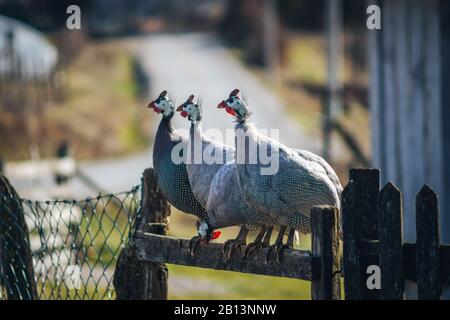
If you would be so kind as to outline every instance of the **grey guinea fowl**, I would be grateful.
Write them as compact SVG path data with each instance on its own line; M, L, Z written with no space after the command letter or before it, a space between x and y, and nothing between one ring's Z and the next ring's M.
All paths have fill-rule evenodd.
M204 135L201 127L202 117L201 107L193 101L195 96L191 95L188 100L177 108L183 117L187 117L191 122L190 134L187 155L187 168L190 184L195 196L206 209L207 215L199 225L199 236L192 238L190 248L193 255L198 244L202 241L207 243L212 237L214 229L231 226L240 225L241 229L237 238L226 242L224 248L231 244L229 257L238 244L245 243L245 239L248 232L248 224L256 224L257 220L251 217L250 208L245 204L236 180L234 160L224 163L228 160L234 159L234 150Z
M196 199L191 189L186 168L185 163L174 162L172 158L172 152L173 148L178 147L180 143L185 145L187 142L176 131L172 125L172 118L174 114L174 105L167 96L165 89L155 100L149 103L148 107L153 109L157 113L163 115L156 133L153 150L153 162L157 183L162 193L174 207L186 213L195 215L200 218L204 218L205 214L205 209Z
M186 167L188 173L189 181L195 197L199 201L202 206L206 208L211 182L218 171L227 161L234 159L234 149L219 142L211 139L205 135L202 130L202 111L200 106L193 101L195 95L191 95L188 100L178 107L176 111L180 111L183 117L187 117L191 121L190 132L187 146Z
M251 143L255 143L259 147L270 146L269 150L278 150L278 171L274 174L262 175L259 155L255 164L246 161L237 162L237 180L243 194L250 206L261 213L272 216L280 226L280 232L272 249L279 254L287 247L292 247L294 232L298 230L304 233L310 232L309 217L311 208L316 205L328 205L340 207L340 196L342 189L340 182L333 170L323 159L318 156L306 151L291 149L280 143L258 133L253 124L247 122L249 115L246 103L238 96L239 90L235 89L230 94L228 98L220 103L218 107L223 108L230 114L234 116L237 122L235 126L237 144L239 134L244 134ZM249 148L236 147L236 159L248 159L253 155L249 154ZM290 228L287 244L283 246L282 241L286 228Z
M245 258L253 251L264 246L268 246L271 234L276 222L272 217L254 210L249 206L242 193L237 181L236 166L235 160L232 160L221 167L215 176L211 184L207 206L207 220L202 223L201 228L203 233L207 234L216 228L221 228L236 225L240 225L241 229L236 239L228 240L224 246L224 254L228 246L230 248L227 256L229 259L240 245L245 245L247 234L250 228L256 227L261 229L257 237L256 241L248 246L244 255Z

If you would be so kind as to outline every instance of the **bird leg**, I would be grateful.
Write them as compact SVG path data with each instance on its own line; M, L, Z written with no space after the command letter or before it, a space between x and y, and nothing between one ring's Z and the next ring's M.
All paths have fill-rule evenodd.
M273 226L267 228L267 231L262 242L262 247L268 247L270 243L271 236L274 228Z
M196 251L198 247L201 242L204 242L203 238L200 236L194 236L189 242L188 250L192 257L193 255L194 257L195 251Z
M246 251L244 255L244 259L245 259L257 250L261 250L264 248L269 246L270 242L271 235L274 227L270 226L271 227L263 227L256 237L255 241L247 246ZM264 237L261 241L262 236L264 236Z
M230 260L233 254L237 249L240 245L244 245L246 244L246 240L249 230L246 226L242 226L236 238L237 239L231 239L226 241L224 244L222 251L225 257L229 260ZM229 246L229 250L227 255L226 251Z
M290 227L286 244L282 244L282 245L276 248L277 258L278 262L281 262L283 257L283 253L285 249L293 249L294 244L294 240L295 234L296 229Z
M244 259L248 259L247 258L252 252L258 248L261 248L263 239L265 234L266 234L267 228L266 226L262 226L261 230L260 230L255 239L252 243L248 244L244 254Z
M280 248L283 244L283 239L285 232L287 228L286 226L281 226L275 242L271 247L270 245L266 255L266 263L268 263L270 256L272 252L276 254L278 252L278 248Z

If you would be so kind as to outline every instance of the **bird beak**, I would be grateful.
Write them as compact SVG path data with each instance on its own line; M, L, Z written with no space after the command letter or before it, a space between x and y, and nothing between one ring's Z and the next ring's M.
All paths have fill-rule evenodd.
M181 105L175 110L178 112L182 111L183 109L183 105Z
M147 107L150 108L155 108L155 104L154 101L151 101L148 105Z
M227 103L226 105L225 101L223 101L219 103L217 107L217 108L221 109L222 108L227 108Z

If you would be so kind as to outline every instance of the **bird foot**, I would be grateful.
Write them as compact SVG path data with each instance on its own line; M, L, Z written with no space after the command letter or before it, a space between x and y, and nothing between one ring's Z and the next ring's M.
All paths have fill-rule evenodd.
M293 249L293 246L288 244L282 244L282 245L277 247L276 250L276 255L278 263L281 263L283 261L284 251L284 250L289 249Z
M244 257L242 258L246 259L252 255L254 253L258 251L262 251L264 248L268 247L268 244L261 242L254 242L247 245L244 255Z
M265 261L266 265L271 259L271 255L273 254L276 255L277 259L278 262L278 252L280 247L284 245L281 243L276 243L268 247L267 253L266 256Z
M189 242L188 250L192 257L193 255L194 257L195 251L196 251L198 247L201 242L204 242L202 237L200 236L194 236Z
M222 252L225 257L227 256L226 252L228 247L233 243L234 240L235 242L235 239L230 239L225 241L223 246L222 248Z
M224 245L223 250L222 249L224 256L228 259L226 260L231 260L234 255L238 249L240 252L240 246L242 245L246 245L246 241L245 240L237 239L233 239L231 240L227 240ZM227 252L227 248L229 248L228 253Z

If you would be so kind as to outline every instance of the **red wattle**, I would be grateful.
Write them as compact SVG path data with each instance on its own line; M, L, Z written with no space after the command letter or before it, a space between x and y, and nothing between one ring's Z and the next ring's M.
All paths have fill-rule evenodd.
M217 239L221 234L221 231L214 231L211 237L211 240Z
M237 115L236 114L235 110L234 109L230 107L226 107L226 112L232 115L233 116Z
M160 113L161 111L161 109L155 106L153 108L156 113Z
M181 113L180 113L182 117L186 118L188 115L189 114L185 111L181 111Z

